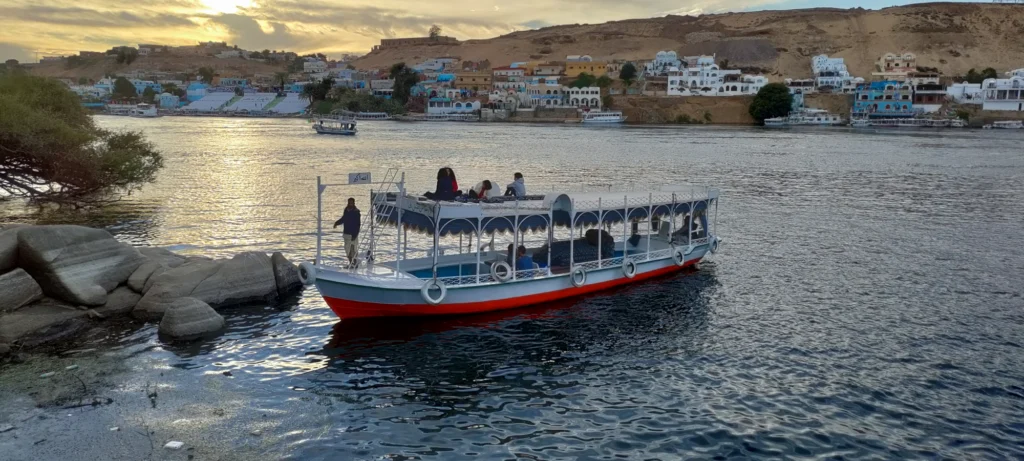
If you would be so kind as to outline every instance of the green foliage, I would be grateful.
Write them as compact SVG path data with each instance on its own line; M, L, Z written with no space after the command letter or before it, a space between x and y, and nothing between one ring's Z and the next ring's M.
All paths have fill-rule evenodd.
M288 82L289 76L289 72L277 72L274 77L275 81L279 86L281 91L284 91L284 88Z
M153 103L157 94L155 90L150 87L146 87L142 94L142 98L144 102L149 103Z
M330 77L324 77L320 82L306 84L304 87L301 95L312 103L326 100L329 93L333 87L334 83L334 79Z
M80 85L84 85L88 84L89 80L88 78L84 77L80 77L77 79L77 83Z
M202 79L203 83L210 85L212 84L212 81L215 75L215 72L213 68L204 66L205 67L200 67L197 71L198 76Z
M440 35L442 30L441 27L435 24L430 27L428 34L431 39L435 39L436 40Z
M763 123L764 119L776 117L781 117L787 115L791 109L792 103L792 97L787 87L781 83L770 83L761 88L753 100L749 108L750 115L759 123Z
M186 96L187 92L186 90L178 87L174 83L169 83L162 86L163 91L167 93L172 94L180 98Z
M604 95L602 98L602 104L604 108L610 108L613 104L614 101L611 95Z
M406 66L403 61L392 66L389 73L389 77L395 80L393 90L392 98L404 106L408 102L411 95L411 90L419 81L419 76L410 68Z
M139 55L137 49L128 47L121 47L117 49L116 60L117 64L124 64L129 65L137 59Z
M969 121L970 119L970 112L966 110L962 109L958 109L957 111L956 109L956 117L965 121Z
M112 93L114 97L126 99L137 97L137 93L135 88L129 80L124 77L119 77L115 80Z
M596 77L590 74L586 73L580 73L572 83L571 81L570 87L577 88L582 88L587 87L594 86L596 82Z
M729 60L723 58L719 63L719 68L724 70L729 68L729 64L730 64Z
M637 70L635 66L632 62L626 62L620 70L619 77L624 83L627 87L631 86L635 82L637 75Z
M347 88L334 88L328 94L327 101L332 105L326 106L322 110L318 107L313 109L319 113L327 113L338 110L346 110L354 112L385 112L391 114L399 114L405 112L403 105L394 99L389 100L376 97L371 94L360 92ZM411 101L417 98L410 98Z
M70 69L78 67L84 64L83 60L80 56L75 55L65 58L65 68Z
M710 112L709 111L705 111L704 114L704 121L707 123L711 123L712 121L712 116Z
M687 114L681 114L676 117L675 122L675 123L680 124L689 124L693 123L693 119Z
M613 84L613 80L606 75L602 75L595 80L595 85L603 89L607 88Z
M244 92L242 88L241 87L238 87L234 88L234 94L237 96L244 96Z
M972 84L978 84L982 83L985 79L994 78L998 78L998 74L995 69L988 67L979 72L972 68L967 73L964 78L965 81Z
M29 198L41 200L87 201L99 192L128 192L152 181L163 164L161 155L137 132L111 132L97 128L88 112L82 107L79 98L58 81L16 73L0 76L0 192L0 198Z

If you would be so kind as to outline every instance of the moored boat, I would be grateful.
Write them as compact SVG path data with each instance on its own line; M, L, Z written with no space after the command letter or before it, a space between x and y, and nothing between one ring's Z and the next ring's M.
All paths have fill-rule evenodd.
M344 185L318 183L317 253L315 262L300 264L300 276L305 284L315 284L331 309L341 318L467 314L513 308L568 298L675 272L699 263L706 255L717 252L720 243L710 213L718 208L718 189L680 187L659 189L649 192L552 193L518 198L503 197L480 201L435 201L407 192L403 175L396 183L397 171L391 169L370 195L371 207L362 227L357 262L354 266L344 257L329 257L322 252L324 236L321 215L323 193L330 186ZM494 243L498 236L520 251L518 258L511 258L504 243ZM368 179L369 174L354 176Z
M968 126L964 120L957 118L925 118L907 117L905 118L858 118L852 119L850 125L854 127L886 127L909 128L962 128Z
M796 111L792 111L785 117L781 117L769 118L764 120L764 125L771 127L798 126L835 126L844 124L844 120L840 116L821 109L804 108Z
M610 124L625 123L626 118L621 111L590 111L584 113L581 122L585 124Z
M1017 120L1012 120L1010 121L996 121L991 124L987 124L982 127L985 129L1024 129L1024 122Z

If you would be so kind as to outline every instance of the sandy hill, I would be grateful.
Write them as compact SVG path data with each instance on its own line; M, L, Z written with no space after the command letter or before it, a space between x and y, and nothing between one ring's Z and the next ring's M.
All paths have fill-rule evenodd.
M165 54L150 56L141 56L130 65L117 64L115 57L82 58L80 64L72 66L66 62L54 62L40 63L33 66L31 72L36 75L51 77L76 79L80 77L97 80L105 75L129 72L134 70L155 71L176 73L195 72L198 68L206 66L211 67L221 76L242 76L249 77L259 73L272 74L286 69L285 65L280 63L268 63L238 58L227 58L223 59L210 56L177 56Z
M435 56L458 56L465 60L488 60L495 65L537 59L561 60L567 55L588 54L597 59L651 59L658 50L675 50L682 55L717 54L719 59L729 59L730 66L762 71L774 78L811 76L809 57L822 53L844 58L853 75L870 77L879 55L909 51L918 55L918 65L938 68L948 75L962 74L971 68L995 67L1000 72L1024 66L1024 5L968 3L928 3L877 10L820 8L796 10L752 12L629 20L593 25L566 25L513 33L487 40L469 40L456 45L413 46L372 52L354 63L361 68L383 68L400 61L412 64Z

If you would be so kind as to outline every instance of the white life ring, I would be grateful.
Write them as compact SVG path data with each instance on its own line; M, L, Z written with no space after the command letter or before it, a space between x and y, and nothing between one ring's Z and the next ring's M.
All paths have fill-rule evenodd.
M676 248L673 254L674 263L678 266L683 266L685 263L685 255L682 249Z
M500 282L506 282L511 278L512 274L512 268L507 262L503 261L492 263L491 268L491 277ZM504 268L504 273L503 275L499 273L499 269Z
M624 259L622 266L622 270L624 275L628 278L632 278L636 275L637 271L637 267L635 262L631 259Z
M312 263L306 262L301 262L298 267L298 273L299 279L302 284L306 286L312 285L315 281L317 272L315 267Z
M421 288L421 295L425 302L433 306L440 304L446 296L447 290L444 283L436 279L430 279ZM436 288L440 290L439 296L435 298L430 295L431 288Z
M713 254L717 253L719 246L719 244L720 240L716 237L711 237L710 250L711 253Z
M586 284L587 274L585 270L581 267L576 266L578 267L574 268L570 275L570 280L573 286L577 287L581 287Z

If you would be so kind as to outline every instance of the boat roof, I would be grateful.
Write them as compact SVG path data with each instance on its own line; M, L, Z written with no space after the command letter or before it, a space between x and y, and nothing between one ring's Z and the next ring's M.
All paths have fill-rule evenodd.
M635 192L580 192L570 193L554 192L542 195L527 196L520 199L513 197L500 197L477 201L437 201L420 196L406 195L399 200L398 194L390 193L383 199L371 198L376 213L392 224L397 224L399 208L403 227L430 233L439 225L440 235L474 233L478 224L483 232L506 232L518 228L522 230L540 230L551 226L589 226L597 224L601 215L601 222L612 223L621 222L625 219L642 219L651 215L660 216L684 214L705 209L719 198L719 189L705 187L669 187L655 191Z

